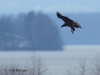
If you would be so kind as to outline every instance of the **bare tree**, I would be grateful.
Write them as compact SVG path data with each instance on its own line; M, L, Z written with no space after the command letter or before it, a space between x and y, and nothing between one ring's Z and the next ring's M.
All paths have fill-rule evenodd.
M67 70L67 75L79 75L77 74L82 75L86 75L86 59L84 57L79 63L79 68L78 69L76 68L72 69L74 70L68 71Z
M70 71L67 71L67 75L72 75L74 74Z
M31 65L29 66L28 64L27 68L29 69L29 75L41 75L45 74L45 73L47 69L44 64L41 58L37 56L34 55L30 57L31 58L27 60L30 60L26 63L29 64Z
M80 66L80 70L79 71L80 75L85 75L86 71L86 60L87 59L83 58L80 63L79 66Z
M46 72L47 68L44 67L46 66L44 66L41 58L39 57L37 60L37 75L42 75Z
M96 57L92 64L92 65L91 69L89 73L92 75L100 75L100 58L98 57Z
M31 69L30 70L32 75L35 75L36 67L36 57L35 56L31 56L30 59L31 62L28 63L31 63L31 68L30 66Z

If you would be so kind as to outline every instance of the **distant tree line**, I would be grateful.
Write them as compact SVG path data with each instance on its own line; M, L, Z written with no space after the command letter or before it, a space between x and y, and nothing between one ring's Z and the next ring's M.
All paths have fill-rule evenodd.
M34 12L30 12L27 14L21 13L15 17L16 16L1 16L0 19L0 50L62 50L63 41L62 40L58 30L55 24L48 16L49 15L44 14L41 12L40 12L36 14Z

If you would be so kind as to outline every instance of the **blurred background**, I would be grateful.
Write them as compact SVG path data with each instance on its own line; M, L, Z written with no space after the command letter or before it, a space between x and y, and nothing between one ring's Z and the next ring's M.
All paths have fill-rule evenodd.
M42 75L42 71L43 71L43 75L45 74L44 72L46 71L46 74L55 75L61 75L59 74L68 75L73 75L77 74L82 75L89 74L93 74L91 70L90 70L86 70L92 66L94 64L90 65L91 64L93 59L92 58L96 59L95 63L97 66L95 66L92 70L94 70L94 74L100 75L100 70L94 69L98 66L99 69L100 67L100 62L98 58L100 51L99 52L100 46L100 34L99 36L100 28L100 1L98 0L0 0L0 58L2 62L0 62L1 64L4 63L6 64L6 67L1 66L1 75L5 75L10 74L14 75L20 74L21 75L24 73L30 75L32 74L37 75ZM56 12L60 12L63 15L68 17L73 20L78 22L82 27L82 29L76 29L74 33L75 34L72 34L69 27L60 28L61 26L64 22L56 16ZM22 73L17 72L16 74L14 72L10 71L9 73L9 69L22 69L23 67L23 66L21 67L15 64L16 60L21 65L23 65L24 60L24 69L28 70L31 69L30 71L26 72L20 72ZM39 63L27 68L26 60L28 59L28 62L31 55L35 55L32 58L32 63ZM41 58L43 60L48 69L48 71L44 70L40 71ZM9 68L6 62L7 61L9 61L11 65ZM89 64L88 68L85 67L85 63L87 60L88 66ZM8 70L6 73L4 70L4 68ZM30 62L27 63L30 64ZM78 63L81 62L80 64ZM44 68L43 66L41 67Z

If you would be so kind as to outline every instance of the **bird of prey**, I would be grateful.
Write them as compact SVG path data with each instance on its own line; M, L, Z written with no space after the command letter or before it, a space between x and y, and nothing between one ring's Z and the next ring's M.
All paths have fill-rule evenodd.
M79 22L75 22L67 17L62 15L58 12L56 13L58 18L62 19L64 22L64 23L61 27L61 28L67 26L71 28L72 35L73 33L74 35L75 28L83 28L77 23Z

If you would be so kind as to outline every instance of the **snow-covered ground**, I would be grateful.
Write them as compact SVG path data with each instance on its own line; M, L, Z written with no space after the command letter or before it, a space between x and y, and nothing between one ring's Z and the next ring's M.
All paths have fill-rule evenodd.
M67 71L72 70L70 71L75 70L77 70L79 68L79 64L81 61L81 60L85 58L88 64L91 64L95 57L99 57L100 55L100 45L72 45L72 46L70 45L68 46L64 46L64 50L62 51L11 51L7 52L6 50L6 52L2 51L0 53L0 61L1 63L15 61L21 63L21 62L29 60L32 55L36 55L35 56L41 57L42 60L44 65L45 65L46 68L48 68L47 73L47 74L52 75L66 75L67 73Z

